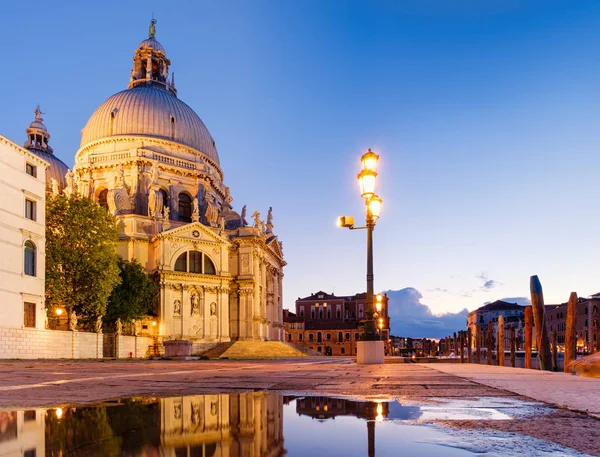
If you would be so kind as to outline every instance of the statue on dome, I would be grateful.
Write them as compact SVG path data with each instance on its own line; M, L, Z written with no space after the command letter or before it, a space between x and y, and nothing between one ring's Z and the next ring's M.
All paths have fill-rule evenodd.
M151 39L155 39L156 34L156 30L155 25L157 23L156 19L152 18L149 28L149 38Z

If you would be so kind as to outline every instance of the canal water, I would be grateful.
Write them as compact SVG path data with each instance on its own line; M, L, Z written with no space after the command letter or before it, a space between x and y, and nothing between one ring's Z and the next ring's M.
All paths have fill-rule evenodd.
M261 392L201 395L158 398L136 398L108 401L92 406L0 411L0 457L69 457L242 457L325 456L329 457L376 456L425 456L429 457L494 456L581 456L585 454L545 441L537 440L529 436L448 426L448 422L461 420L478 421L529 420L552 410L542 404L503 398L482 398L454 400L440 399L421 404L402 404L396 401L356 401L343 398L289 395Z

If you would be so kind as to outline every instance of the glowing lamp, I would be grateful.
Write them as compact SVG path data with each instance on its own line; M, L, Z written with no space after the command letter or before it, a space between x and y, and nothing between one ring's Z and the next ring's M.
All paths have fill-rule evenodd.
M157 323L156 321L152 321L152 326L155 327L156 327Z
M64 311L60 308L57 308L55 311L55 312L57 316L61 316L63 312Z
M380 156L376 154L369 149L367 153L366 153L361 157L361 161L363 168L363 170L369 170L374 172L378 169L377 168L379 157Z
M381 312L382 307L382 303L381 302L377 302L376 305L376 309L378 313Z
M361 192L361 196L366 199L370 198L374 195L375 191L375 185L377 173L371 170L362 170L357 177L359 181Z
M63 415L63 411L62 408L58 408L55 410L55 414L56 418L60 420L61 419Z
M379 218L382 204L382 199L375 195L373 195L368 201L368 207L370 214L375 220Z

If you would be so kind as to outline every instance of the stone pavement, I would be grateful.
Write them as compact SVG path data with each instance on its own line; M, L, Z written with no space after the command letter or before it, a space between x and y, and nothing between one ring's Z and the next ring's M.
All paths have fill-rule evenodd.
M350 358L308 358L273 361L172 361L168 360L62 361L0 361L0 409L90 404L121 397L142 396L179 396L203 393L234 392L254 390L276 390L285 393L340 396L364 399L396 400L405 405L441 404L449 401L465 404L476 402L483 407L489 404L522 405L525 410L532 399L572 409L547 409L532 421L530 417L520 420L449 420L447 426L468 429L487 429L525 434L564 445L588 454L600 456L600 420L579 412L587 410L597 415L600 395L600 379L581 378L570 375L482 365L436 364L394 364L359 366Z

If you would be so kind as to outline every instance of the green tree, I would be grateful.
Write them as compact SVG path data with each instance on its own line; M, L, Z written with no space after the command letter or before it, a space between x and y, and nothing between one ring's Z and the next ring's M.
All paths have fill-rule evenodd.
M134 259L130 261L119 259L118 264L120 272L121 283L115 287L110 296L105 317L106 322L114 322L119 318L124 322L128 322L139 317L153 313L154 302L157 295L157 286L150 276L146 273L144 268L138 261Z
M78 316L89 322L96 317L105 314L109 297L114 288L120 281L118 263L115 246L119 236L115 218L103 208L88 198L73 195L68 198L66 196L48 197L46 208L46 305L49 310L58 306L74 311Z

